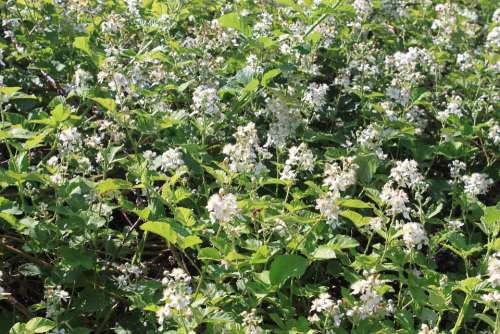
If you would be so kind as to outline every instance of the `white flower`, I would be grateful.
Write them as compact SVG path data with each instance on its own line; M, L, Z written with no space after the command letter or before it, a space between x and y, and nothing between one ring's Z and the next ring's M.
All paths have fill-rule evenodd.
M386 95L391 98L397 103L401 105L405 105L409 102L410 98L410 90L406 88L403 88L395 86L391 86L386 89Z
M171 270L171 272L167 275L173 278L175 280L187 282L190 282L191 278L183 269L179 268L175 268Z
M457 230L461 228L464 224L462 221L458 220L451 220L448 222L448 226L449 225L451 229L455 229Z
M298 146L292 146L289 150L289 158L285 161L285 165L281 173L280 179L294 181L296 176L296 172L301 170L308 171L312 171L314 167L314 157L312 151L308 149L307 144L303 143ZM296 166L296 171L292 169Z
M266 108L260 112L270 116L275 120L270 124L267 136L267 140L264 147L273 146L280 148L285 146L288 138L294 135L296 130L302 121L299 111L295 109L290 109L280 100L276 98L268 99Z
M487 269L489 277L488 282L490 282L493 288L494 287L495 288L500 286L500 252L498 252L489 257L488 261L488 265Z
M171 148L166 151L160 156L156 158L157 160L157 164L160 168L161 170L165 172L170 170L173 171L177 170L179 168L184 165L184 162L182 158L182 152L178 149L177 148L173 149Z
M500 125L496 122L494 122L492 126L490 128L488 134L488 138L496 145L500 144Z
M305 143L302 143L298 146L292 146L289 150L289 156L284 165L296 166L298 170L312 171L314 167L314 156L312 152Z
M262 321L261 317L257 316L256 310L254 309L253 309L249 312L244 310L241 314L243 318L242 323L242 324L245 329L245 333L248 334L260 334L265 332L263 330L259 325Z
M207 209L210 214L210 218L212 222L223 222L223 223L231 221L238 211L236 198L232 193L225 194L223 189L220 189L218 194L212 195L208 201L207 205Z
M138 0L125 0L126 3L129 11L132 15L138 15L139 13L137 6L138 8Z
M405 204L409 202L408 195L401 189L396 189L392 188L392 182L387 182L384 186L380 197L384 203L388 205L388 210L392 216L393 215L400 213L407 215L408 209Z
M465 163L458 160L453 160L451 164L449 165L451 178L454 180L459 179L462 172L466 170L466 165Z
M289 165L285 165L285 166L281 172L280 173L280 178L281 180L295 182L296 178L296 172L291 168L293 167Z
M47 166L54 168L56 168L58 166L59 162L59 157L57 156L52 156L51 158L47 160Z
M218 116L222 115L220 111L219 105L220 101L215 88L203 85L196 88L193 94L193 104L194 114L200 113L204 113L209 115Z
M312 303L310 312L316 312L320 313L333 307L334 303L332 299L331 298L330 294L326 293L322 293L317 297L319 298L314 299Z
M498 291L494 291L487 294L485 294L481 297L484 302L489 303L500 303L500 292Z
M328 85L326 84L311 83L304 94L303 101L310 106L316 111L319 111L326 103L326 97L328 90Z
M313 313L312 315L308 316L308 321L312 323L317 323L321 321L321 320L318 315L317 313Z
M75 71L74 78L74 85L78 88L85 88L88 82L92 80L92 75L88 72L80 68L79 68Z
M143 152L143 156L145 160L150 161L152 161L157 155L157 153L153 151L149 150L147 150Z
M370 15L373 10L371 1L369 0L355 0L353 3L353 7L354 7L359 17L360 16L366 16Z
M61 286L57 285L58 286L47 288L44 294L45 298L48 302L55 302L57 303L66 302L70 299L70 295L67 291L63 290Z
M347 315L352 317L356 316L364 319L380 311L386 311L383 302L384 301L383 296L378 293L378 289L384 285L384 281L379 279L377 274L365 272L364 274L365 278L355 282L351 285L352 295L360 295L360 303L348 311Z
M65 129L61 131L58 137L61 145L63 149L71 150L72 149L79 145L81 139L81 135L78 130L78 129L74 127L70 127Z
M64 177L61 173L57 173L50 176L50 181L55 184L58 185L62 185L64 181Z
M324 171L325 179L323 180L323 184L329 186L330 190L334 192L339 192L344 191L350 186L356 183L356 172L359 167L358 165L354 163L354 159L351 157L346 158L342 158L342 168L338 163L328 164L325 165L325 173Z
M273 229L273 230L281 236L284 236L287 228L286 222L281 219L277 218L275 221L275 225L276 224Z
M59 328L61 329L54 329L47 334L65 334L67 333L65 329L63 328Z
M426 233L424 229L420 223L412 222L402 224L403 240L407 248L411 249L409 250L416 248L421 250L422 246L428 243L428 239Z
M421 328L418 333L419 334L438 334L438 329L436 328L430 329L428 325L427 324L423 324L422 323Z
M404 187L413 187L419 183L423 182L424 178L423 177L418 170L418 163L414 160L410 160L406 159L403 161L397 161L396 166L391 169L390 176L399 186Z
M450 116L454 115L458 117L462 117L463 115L462 106L461 108L462 102L462 98L459 96L455 95L451 97L445 110L441 111L438 112L437 119L441 121L441 122L445 122Z
M234 136L236 140L236 144L228 144L224 146L223 153L228 156L230 161L229 168L235 172L247 172L245 173L253 172L257 175L257 171L264 172L266 167L262 164L258 164L263 160L268 159L272 156L268 151L259 145L259 139L257 134L257 130L253 122L249 122L246 126L239 126Z
M384 226L384 222L383 218L379 217L373 217L375 218L371 218L368 223L368 227L373 231L375 232L376 231L382 230Z
M481 194L486 194L489 188L494 182L485 174L481 173L474 173L468 176L463 176L462 179L464 183L464 192L470 197L475 197Z
M486 44L491 47L496 48L500 46L500 26L496 26L496 27L492 29L493 30L489 32L487 36L487 42Z
M161 325L160 330L162 330L164 322L175 315L187 318L191 317L193 313L191 306L192 294L192 289L189 284L191 277L185 273L185 271L179 268L175 268L170 271L164 271L164 277L162 280L162 284L164 287L162 300L164 303L156 313L158 322Z
M320 211L321 215L325 217L328 223L334 228L337 226L339 213L341 208L336 204L336 200L338 197L334 192L328 192L328 193L321 195L321 197L316 200L316 209Z
M459 67L461 71L465 71L469 70L473 67L474 63L473 62L473 58L471 54L469 53L463 53L457 55L457 64Z
M165 319L169 319L172 315L172 310L170 306L171 305L165 304L156 311L156 315L158 319L158 323L161 325L164 323Z
M386 56L385 62L386 68L393 70L395 76L393 82L394 83L410 83L414 84L420 82L425 76L418 70L418 66L422 67L425 66L431 69L434 67L434 61L432 55L425 49L410 47L407 52L403 52L399 51L391 55ZM395 100L399 100L399 98L395 98Z
M379 147L382 139L382 131L378 125L371 123L366 128L359 132L357 136L357 140L358 144L363 147L369 149L374 149Z

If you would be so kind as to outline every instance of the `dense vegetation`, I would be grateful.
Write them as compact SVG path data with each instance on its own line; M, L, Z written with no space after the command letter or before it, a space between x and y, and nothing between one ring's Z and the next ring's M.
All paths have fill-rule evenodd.
M459 334L500 332L500 267L499 142L500 9L494 0L238 0L2 0L0 8L0 333L20 334L155 333L358 333Z

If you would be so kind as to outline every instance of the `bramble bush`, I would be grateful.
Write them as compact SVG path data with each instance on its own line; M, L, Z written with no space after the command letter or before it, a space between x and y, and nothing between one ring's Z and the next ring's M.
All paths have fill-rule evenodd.
M3 0L0 6L0 333L18 334L265 333L386 333L431 334L500 333L500 284L499 125L500 9L494 0L233 0Z

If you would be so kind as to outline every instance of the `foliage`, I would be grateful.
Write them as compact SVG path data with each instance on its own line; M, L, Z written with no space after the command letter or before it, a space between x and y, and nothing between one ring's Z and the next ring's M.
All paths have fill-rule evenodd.
M177 0L7 0L0 3L2 30L0 37L0 333L137 333L493 333L500 329L500 207L498 200L500 126L499 122L500 12L495 1L323 0L225 1Z

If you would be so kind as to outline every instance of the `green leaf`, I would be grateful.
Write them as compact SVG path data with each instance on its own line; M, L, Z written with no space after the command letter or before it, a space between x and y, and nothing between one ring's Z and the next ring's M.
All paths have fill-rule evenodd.
M340 205L345 207L354 208L370 208L374 207L370 204L358 199L348 199L340 201Z
M259 80L255 79L253 79L244 87L243 92L248 94L249 93L253 92L258 89L259 84Z
M11 95L21 90L21 87L0 87L0 94Z
M76 37L73 43L73 46L76 48L81 50L87 54L87 55L92 56L92 50L91 52L89 37L85 36L78 36L80 37Z
M95 255L87 251L82 248L60 247L59 251L62 256L62 264L71 267L81 267L88 270L94 268L96 261Z
M17 228L18 225L15 216L9 213L5 212L0 212L0 221L3 220L7 222L9 224L14 228Z
M63 104L59 104L52 110L51 114L52 118L55 122L56 124L59 123L60 123L67 119L70 115L70 114L66 109Z
M493 329L497 328L496 327L495 322L495 320L489 316L485 314L481 314L477 313L473 316L481 320L486 323Z
M37 317L32 319L26 323L26 329L29 331L36 333L45 333L49 331L55 327L55 323L51 320L39 317Z
M148 221L140 226L141 229L161 236L168 241L173 244L175 244L177 240L177 234L176 232L172 230L171 226L167 222L157 221Z
M92 100L98 103L107 110L113 112L117 111L116 110L116 104L114 100L109 98L102 98L94 97L96 98L92 98Z
M187 226L191 226L195 224L196 223L196 219L195 218L192 210L187 208L181 207L177 207L174 214L175 218L183 224Z
M297 255L280 255L272 262L270 270L270 278L271 284L276 285L281 285L288 279L293 277L296 278L300 278L305 272L308 266L308 261L304 257Z
M328 243L329 246L330 244L332 248L338 250L350 248L354 248L358 246L359 246L359 242L355 239L351 237L343 235L335 235L332 240Z
M265 263L269 260L270 254L269 248L265 245L259 246L252 255L252 257L250 261L252 264L259 264Z
M280 73L281 75L281 70L279 69L274 69L267 71L263 76L261 82L263 86L267 86L270 80L279 75Z
M324 259L332 259L336 258L336 256L335 251L333 246L328 244L326 245L321 245L317 247L314 251L312 255L315 259L323 260Z
M493 206L489 206L484 209L484 214L481 219L483 221L487 228L490 234L495 235L500 228L500 211L497 207Z
M180 245L182 249L193 248L193 246L200 244L204 243L203 242L198 236L191 235L186 237L185 237L180 244Z
M357 171L357 177L361 182L365 183L369 183L372 179L378 167L379 163L377 156L373 154L367 155L361 155L355 158L356 165L357 163L359 167Z
M478 286L482 281L480 277L478 276L473 276L475 277L470 277L460 281L456 283L456 289L462 290L464 292L468 294L472 294L478 287Z
M117 191L125 189L131 189L133 185L129 182L125 180L121 179L107 179L102 181L97 184L96 189L98 192L103 193L114 191Z
M201 248L198 253L198 258L204 260L218 260L222 259L222 258L219 251L215 248L211 247L207 247L205 248Z
M371 217L364 217L360 214L354 211L350 210L345 210L340 212L341 216L348 219L353 222L354 225L359 228L367 224Z
M9 334L32 334L32 332L28 331L26 328L26 324L22 323L17 323L12 326L13 327L9 330Z
M218 20L219 24L223 27L227 28L231 28L241 32L242 33L248 36L250 33L250 29L246 23L243 17L238 14L233 12L234 13L229 13L221 16Z

